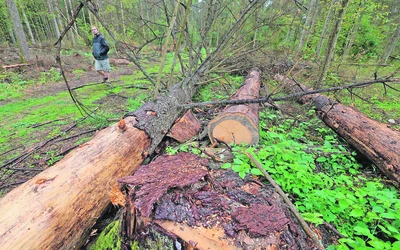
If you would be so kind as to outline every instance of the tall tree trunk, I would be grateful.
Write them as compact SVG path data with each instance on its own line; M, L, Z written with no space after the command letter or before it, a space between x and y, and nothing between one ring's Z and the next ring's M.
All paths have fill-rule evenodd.
M13 25L14 30L16 35L20 51L20 56L21 62L26 62L26 60L30 60L31 56L29 51L29 47L23 27L20 18L16 4L13 0L7 0L6 2Z
M328 13L326 16L325 22L321 33L319 42L317 46L316 53L316 57L318 61L320 56L321 50L323 46L326 34L331 22L331 18L332 14L334 11L333 6L334 8L334 3L338 0L332 0L330 5Z
M399 22L390 43L388 46L382 59L382 62L385 64L387 61L393 50L396 46L397 42L399 41L400 33L400 24Z
M59 7L58 1L55 1L54 4L54 11L56 16L57 14L57 24L59 29L63 27L62 22L62 17L61 13L62 14Z
M68 0L64 0L64 3L66 11L66 17L68 22L69 17L73 16L72 15L72 9L71 11L71 15L70 13L67 1ZM74 46L76 43L74 32L70 31L72 32L69 32L70 35Z
M338 16L329 38L325 55L324 62L323 62L319 72L318 79L316 83L316 88L320 87L325 80L327 72L329 68L331 60L333 59L334 53L336 46L337 41L341 28L343 20L349 1L350 0L343 0L342 3Z
M11 26L7 24L7 26L10 38L12 43L15 44L17 43L14 33L14 32Z
M121 17L122 25L122 30L124 37L126 34L125 20L124 13L124 7L123 2L124 1L120 0Z
M56 13L54 13L54 9L53 7L52 0L45 0L47 1L48 9L49 7L49 12L51 16L54 27L54 28L56 35L57 38L60 37L60 33L58 25L56 18Z
M31 39L32 44L35 44L35 40L33 35L31 27L25 12L23 7L22 9L22 13L24 18L24 22L26 23L27 30L28 28L29 35Z
M310 24L311 24L312 19L317 8L316 7L316 0L311 0L308 7L308 13L303 28L299 42L298 49L298 53L301 53L302 50L304 45L306 42L306 38L308 37L308 33L311 28Z
M362 10L350 33L349 34L345 50L343 54L343 59L346 59L348 56L350 52L352 46L355 40L360 24L363 16L365 12L365 2L361 2L363 3L360 3L361 7Z

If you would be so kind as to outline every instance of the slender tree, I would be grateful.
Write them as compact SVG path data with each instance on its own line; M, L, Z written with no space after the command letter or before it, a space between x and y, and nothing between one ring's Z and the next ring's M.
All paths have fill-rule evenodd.
M348 6L349 0L343 0L341 4L341 8L339 11L338 16L335 23L333 27L328 41L327 48L325 55L324 60L320 69L317 82L315 87L321 87L321 84L325 81L326 75L330 65L331 60L332 61L334 54L338 37L340 32L347 6Z
M20 56L21 62L26 62L26 60L30 60L31 56L30 57L29 47L23 27L20 18L16 4L13 0L7 0L6 2L13 25L14 30L16 35L20 51Z
M397 27L393 35L393 36L390 41L391 41L387 47L385 53L382 58L382 63L386 63L389 57L392 53L392 52L396 46L399 40L400 36L400 22L398 22ZM400 21L400 19L397 20Z

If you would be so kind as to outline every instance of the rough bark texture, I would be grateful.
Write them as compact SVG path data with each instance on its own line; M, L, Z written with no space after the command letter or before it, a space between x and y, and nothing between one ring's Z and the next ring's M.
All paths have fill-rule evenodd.
M226 107L216 118L209 122L208 129L208 134L211 142L215 142L215 138L228 144L231 143L239 144L243 143L252 144L257 144L259 140L259 133L258 124L259 120L258 113L258 104L243 104L239 105L234 105ZM244 85L230 98L231 100L248 99L253 99L258 98L260 86L260 74L256 71L252 71L246 78Z
M194 137L199 131L201 127L200 123L190 110L185 113L185 115L178 119L172 127L167 135L172 138L173 138L181 143L182 143Z
M190 153L182 153L172 156L159 156L157 160L146 166L140 167L133 176L125 177L119 180L131 187L127 200L126 209L130 211L123 221L126 225L136 224L135 230L123 234L134 234L127 238L136 240L139 244L140 249L149 249L149 241L157 241L152 232L156 230L176 241L184 242L191 247L185 249L236 249L312 249L313 242L305 235L301 228L295 223L292 215L273 188L249 177L242 179L233 171L217 170L208 170L206 166L208 161ZM136 209L136 216L132 217L132 208ZM171 249L172 245L162 245L167 249Z
M398 185L400 181L400 133L389 128L386 125L373 120L367 117L363 114L349 107L343 105L321 94L315 94L302 97L298 100L302 103L312 102L317 109L320 118L329 126L350 143L354 147L367 157L386 175L391 179L395 181ZM276 75L275 79L284 82L286 90L294 93L309 90L304 86L299 84L281 75Z
M90 233L90 229L101 215L110 203L108 195L112 186L118 178L132 174L148 154L151 154L162 139L179 114L179 105L189 102L195 90L194 85L204 65L197 72L171 88L168 94L160 96L157 101L147 103L139 109L125 117L126 128L122 129L116 124L100 132L90 141L67 155L64 159L6 195L0 201L0 246L5 249L70 249L79 248Z
M126 129L123 133L116 124L101 131L91 140L75 150L55 165L39 174L35 177L12 191L0 200L0 245L2 249L71 249L78 248L89 233L90 228L110 203L108 196L113 185L117 184L117 179L130 174L142 163L143 159L142 153L149 147L150 141L146 133L133 127L134 119L130 118L126 120Z
M198 77L196 75L190 78L187 78L181 82L171 87L168 93L159 97L156 101L149 102L144 105L138 110L128 114L124 117L135 116L138 122L135 126L140 129L146 131L152 142L148 152L152 153L170 128L181 112L180 106L190 101L196 90L194 83L198 81ZM201 74L203 69L199 69L196 74Z

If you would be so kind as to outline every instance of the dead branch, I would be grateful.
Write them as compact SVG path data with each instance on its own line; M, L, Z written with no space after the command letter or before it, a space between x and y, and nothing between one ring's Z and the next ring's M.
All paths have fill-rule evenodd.
M7 65L2 66L2 68L6 69L20 67L24 66L28 66L31 64L25 63L21 64Z
M286 195L276 182L273 179L264 169L260 163L250 154L247 152L245 152L246 156L252 161L276 190L289 207L289 208L298 220L301 225L305 231L313 240L317 246L319 250L325 250L324 246L323 245L316 234L312 231L304 220L299 213L293 204Z
M211 102L193 103L189 104L181 105L181 107L186 108L190 108L203 106L216 105L235 105L239 104L258 103L270 103L276 101L282 101L291 99L296 98L307 95L319 93L330 92L347 89L366 87L367 86L378 83L385 83L389 82L400 83L400 79L394 78L390 79L379 79L362 82L351 84L335 87L321 89L315 90L304 91L293 94L287 95L282 97L278 97L272 98L269 96L262 98L253 99L235 100L228 100Z

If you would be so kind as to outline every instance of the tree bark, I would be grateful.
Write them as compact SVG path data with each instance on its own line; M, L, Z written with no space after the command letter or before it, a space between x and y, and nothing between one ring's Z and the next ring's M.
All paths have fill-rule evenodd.
M313 94L299 98L300 103L312 102L318 111L319 117L336 132L345 139L360 152L368 158L387 176L396 182L395 185L398 186L400 179L400 133L389 128L386 125L373 120L349 107L343 105L321 94ZM294 93L308 90L306 87L280 75L274 77L279 81L283 81L287 91Z
M386 64L387 61L393 50L396 46L397 42L399 41L400 35L400 23L398 24L390 43L388 46L382 59L382 63L385 64ZM400 22L400 19L399 20Z
M84 241L91 227L109 204L108 194L112 186L117 184L117 179L133 172L143 162L142 152L146 150L150 144L149 139L145 132L134 127L134 118L126 119L127 129L123 132L115 125L101 131L91 140L69 154L58 163L12 191L0 200L0 207L2 211L0 218L0 245L5 249L69 249L78 248Z
M258 123L259 119L258 114L258 104L244 104L242 105L234 105L226 107L216 118L209 122L208 128L208 132L211 142L215 142L215 139L222 141L228 144L231 143L239 144L243 143L252 144L257 144L259 140L259 134ZM253 99L258 98L260 85L260 74L256 71L251 71L247 77L244 84L231 98L231 100L246 99Z
M328 69L333 58L336 45L343 21L344 17L349 1L350 0L343 0L342 5L340 10L336 21L329 38L325 55L324 60L321 66L316 84L317 87L320 87L325 80Z
M316 49L316 57L318 61L320 56L320 55L324 42L326 34L327 31L331 21L331 17L333 12L334 12L333 7L336 0L332 0L330 4L329 10L325 20L323 28L321 33L319 42Z
M12 0L7 0L6 2L8 7L9 13L12 20L13 25L15 33L16 34L19 47L21 54L21 62L24 62L31 59L30 56L29 48L25 33L23 28L17 8L16 3Z
M145 157L153 152L179 114L182 105L190 101L195 91L195 83L199 81L198 76L204 73L207 64L203 64L194 75L171 87L167 95L160 95L158 100L147 103L135 112L127 114L125 118L126 127L122 129L116 124L100 132L90 141L67 155L64 159L6 195L0 201L0 234L0 245L5 249L68 249L79 248L90 233L90 229L110 203L108 194L118 178L132 174L143 161Z
M309 10L303 28L299 42L298 49L298 53L302 53L301 52L305 43L307 42L308 36L309 33L312 28L311 24L312 20L314 17L314 12L317 12L317 5L316 0L311 0L308 7Z

